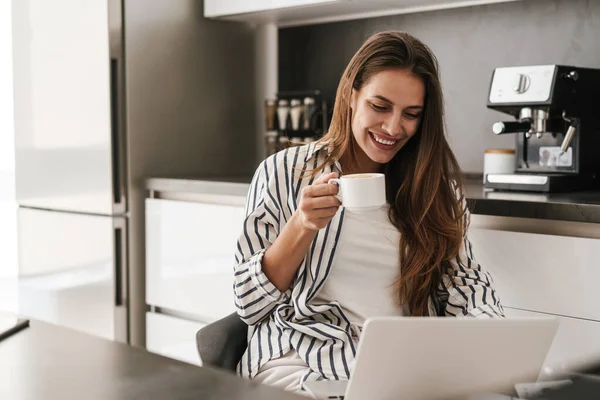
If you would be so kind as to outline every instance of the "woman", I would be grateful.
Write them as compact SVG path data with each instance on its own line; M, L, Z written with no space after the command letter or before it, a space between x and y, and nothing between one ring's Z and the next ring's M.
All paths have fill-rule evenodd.
M262 162L253 179L247 201L247 217L237 247L234 290L238 314L249 326L249 345L237 369L242 376L294 391L300 390L306 380L349 379L362 325L367 317L386 315L500 317L503 311L490 276L475 262L467 235L468 214L461 189L459 167L444 135L443 101L436 59L428 47L412 36L399 32L381 32L369 38L352 58L339 83L330 130L319 142L282 151ZM335 196L338 190L329 180L342 174L384 172L388 206L373 212L355 213L345 210Z

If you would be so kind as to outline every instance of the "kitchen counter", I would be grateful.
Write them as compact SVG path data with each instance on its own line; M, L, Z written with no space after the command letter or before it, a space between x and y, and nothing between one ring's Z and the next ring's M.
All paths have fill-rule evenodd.
M500 191L495 191L484 189L481 180L468 179L465 186L469 208L472 214L492 216L536 219L573 222L600 223L600 190L550 194ZM151 178L146 180L146 188L151 192L151 197L174 198L178 195L199 195L220 196L224 198L245 197L252 177L236 177L229 179L220 178L208 179L186 178L181 179L163 178Z
M560 221L594 223L600 223L600 190L574 192L566 193L536 193L497 191L484 188L481 180L466 180L465 189L470 211L473 214L493 216L525 218Z

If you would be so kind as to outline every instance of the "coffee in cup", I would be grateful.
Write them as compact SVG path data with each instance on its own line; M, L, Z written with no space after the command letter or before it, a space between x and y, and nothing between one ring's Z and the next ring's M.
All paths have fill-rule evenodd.
M339 185L339 192L338 197L344 207L352 211L367 211L377 209L386 204L385 179L385 175L380 173L365 173L363 174L355 174L345 175L340 178L329 179L329 183Z

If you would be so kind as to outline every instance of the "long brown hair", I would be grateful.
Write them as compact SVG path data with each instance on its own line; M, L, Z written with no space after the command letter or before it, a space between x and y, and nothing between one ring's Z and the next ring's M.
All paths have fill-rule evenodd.
M412 316L428 315L428 299L440 283L448 261L458 256L466 228L464 220L465 210L462 199L462 188L460 168L446 139L444 119L443 98L439 76L437 59L429 48L415 37L403 32L388 31L378 33L370 37L355 54L346 68L338 86L330 128L320 142L327 144L330 150L321 168L336 162L345 154L353 165L358 165L356 157L357 145L351 130L351 109L350 105L352 89L358 91L375 74L385 69L396 68L408 69L423 80L426 92L421 122L417 132L385 167L387 200L391 204L389 218L401 233L399 245L400 276L396 283L400 304L407 304Z

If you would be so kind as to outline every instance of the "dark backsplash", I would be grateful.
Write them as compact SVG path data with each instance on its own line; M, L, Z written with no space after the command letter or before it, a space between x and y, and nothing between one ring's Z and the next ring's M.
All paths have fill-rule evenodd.
M351 21L283 29L279 29L279 90L320 89L331 106L339 80L348 62L369 34L363 31L367 20Z
M366 38L375 32L392 29L403 30L415 35L431 47L440 62L446 105L446 115L449 139L463 169L468 172L482 172L484 148L493 147L513 147L513 138L509 136L499 137L491 134L491 126L495 121L505 119L503 115L485 108L491 74L494 68L500 66L547 64L561 64L600 68L600 0L524 0L514 2L413 14L392 16L280 29L279 34L279 90L320 89L331 107L340 77L349 60Z

